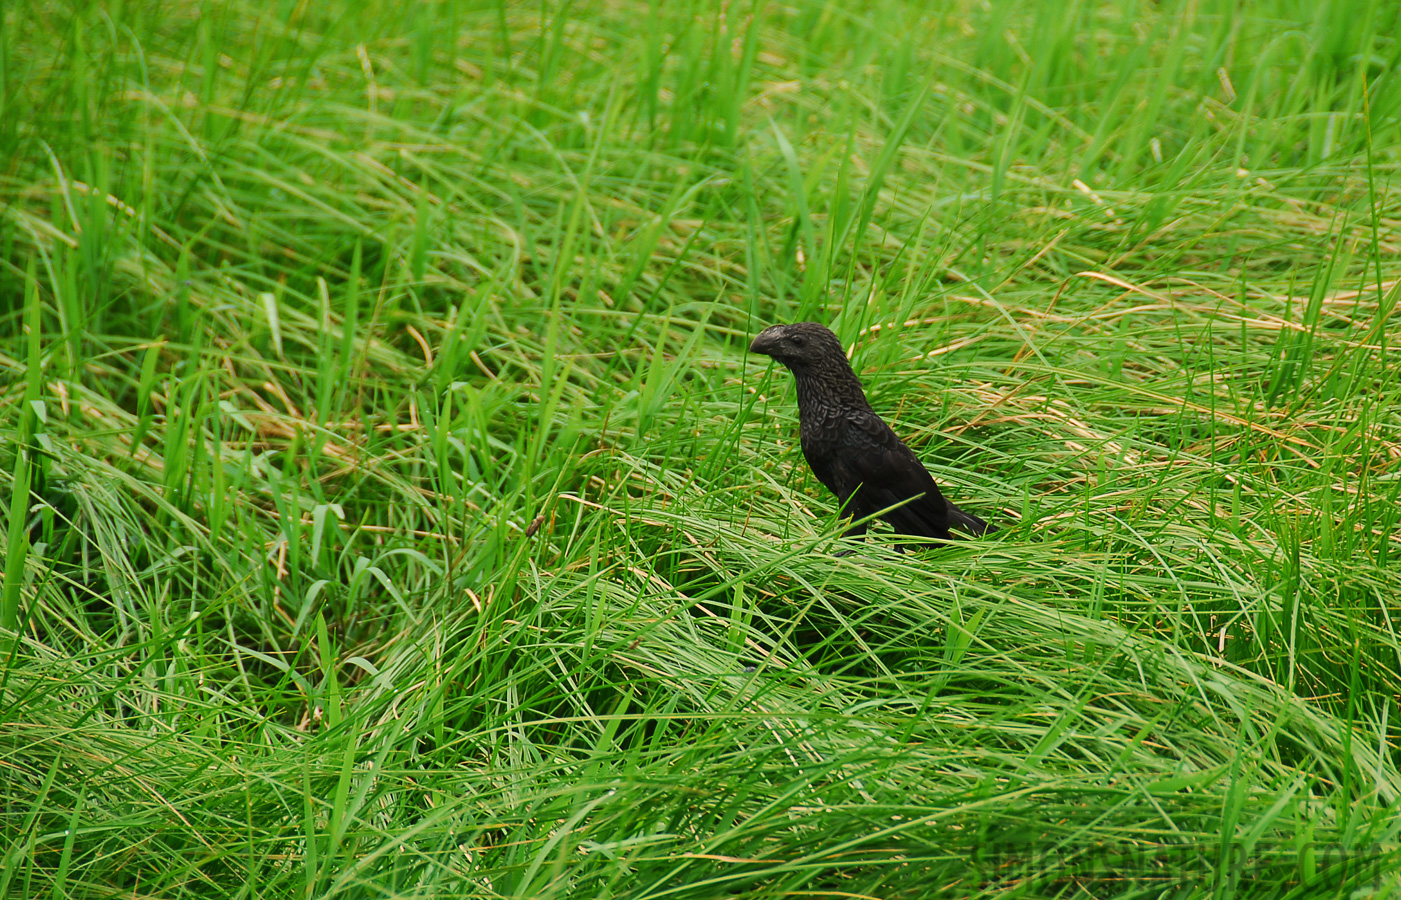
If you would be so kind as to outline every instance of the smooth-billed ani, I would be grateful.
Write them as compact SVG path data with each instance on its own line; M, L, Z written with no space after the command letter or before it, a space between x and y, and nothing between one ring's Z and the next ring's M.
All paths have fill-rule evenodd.
M817 323L797 323L768 327L753 340L750 351L769 356L791 370L797 382L801 450L817 478L840 499L845 513L859 520L909 500L880 516L899 533L939 541L950 539L950 525L978 536L997 529L946 500L920 460L872 409L835 333ZM865 533L865 523L848 530L849 536Z

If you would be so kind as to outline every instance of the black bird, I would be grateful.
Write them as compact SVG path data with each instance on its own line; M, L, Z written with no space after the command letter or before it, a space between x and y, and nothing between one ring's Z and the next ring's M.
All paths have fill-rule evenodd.
M904 504L881 515L898 532L935 541L949 540L951 525L977 536L997 529L945 499L923 464L871 407L835 333L817 323L804 323L771 326L760 333L751 344L751 352L767 355L791 370L797 383L801 449L816 477L841 500L844 512L860 520L907 500ZM862 535L868 526L861 524L849 529L847 535Z

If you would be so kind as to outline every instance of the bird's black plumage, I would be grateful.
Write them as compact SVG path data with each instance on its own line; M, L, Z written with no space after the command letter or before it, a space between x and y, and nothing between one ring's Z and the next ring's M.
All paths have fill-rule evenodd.
M950 525L979 536L995 529L986 522L947 501L920 460L872 409L835 333L817 323L799 323L769 327L754 339L750 351L767 355L791 370L797 383L801 448L816 477L840 499L845 512L859 520L906 501L881 515L898 533L935 540L950 539ZM848 534L861 534L867 526L858 524Z

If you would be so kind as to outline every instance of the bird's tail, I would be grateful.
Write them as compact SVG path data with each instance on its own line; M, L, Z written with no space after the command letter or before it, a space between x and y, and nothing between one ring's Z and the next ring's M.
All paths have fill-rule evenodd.
M997 531L995 527L977 516L963 510L949 501L948 506L948 519L950 525L975 536L980 536Z

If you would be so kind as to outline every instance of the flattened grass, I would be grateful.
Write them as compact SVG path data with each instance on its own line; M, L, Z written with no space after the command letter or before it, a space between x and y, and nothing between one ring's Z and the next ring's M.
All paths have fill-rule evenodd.
M477 4L5 6L0 22L0 328L0 466L6 546L0 691L0 893L6 896L963 897L1384 896L1397 890L1398 492L1397 284L1398 14L1387 5L1221 3L723 5L603 3L523 9ZM744 354L760 326L800 318L829 322L849 344L871 395L958 501L1003 530L935 553L898 553L880 532L845 557L833 506L796 453L791 384Z

